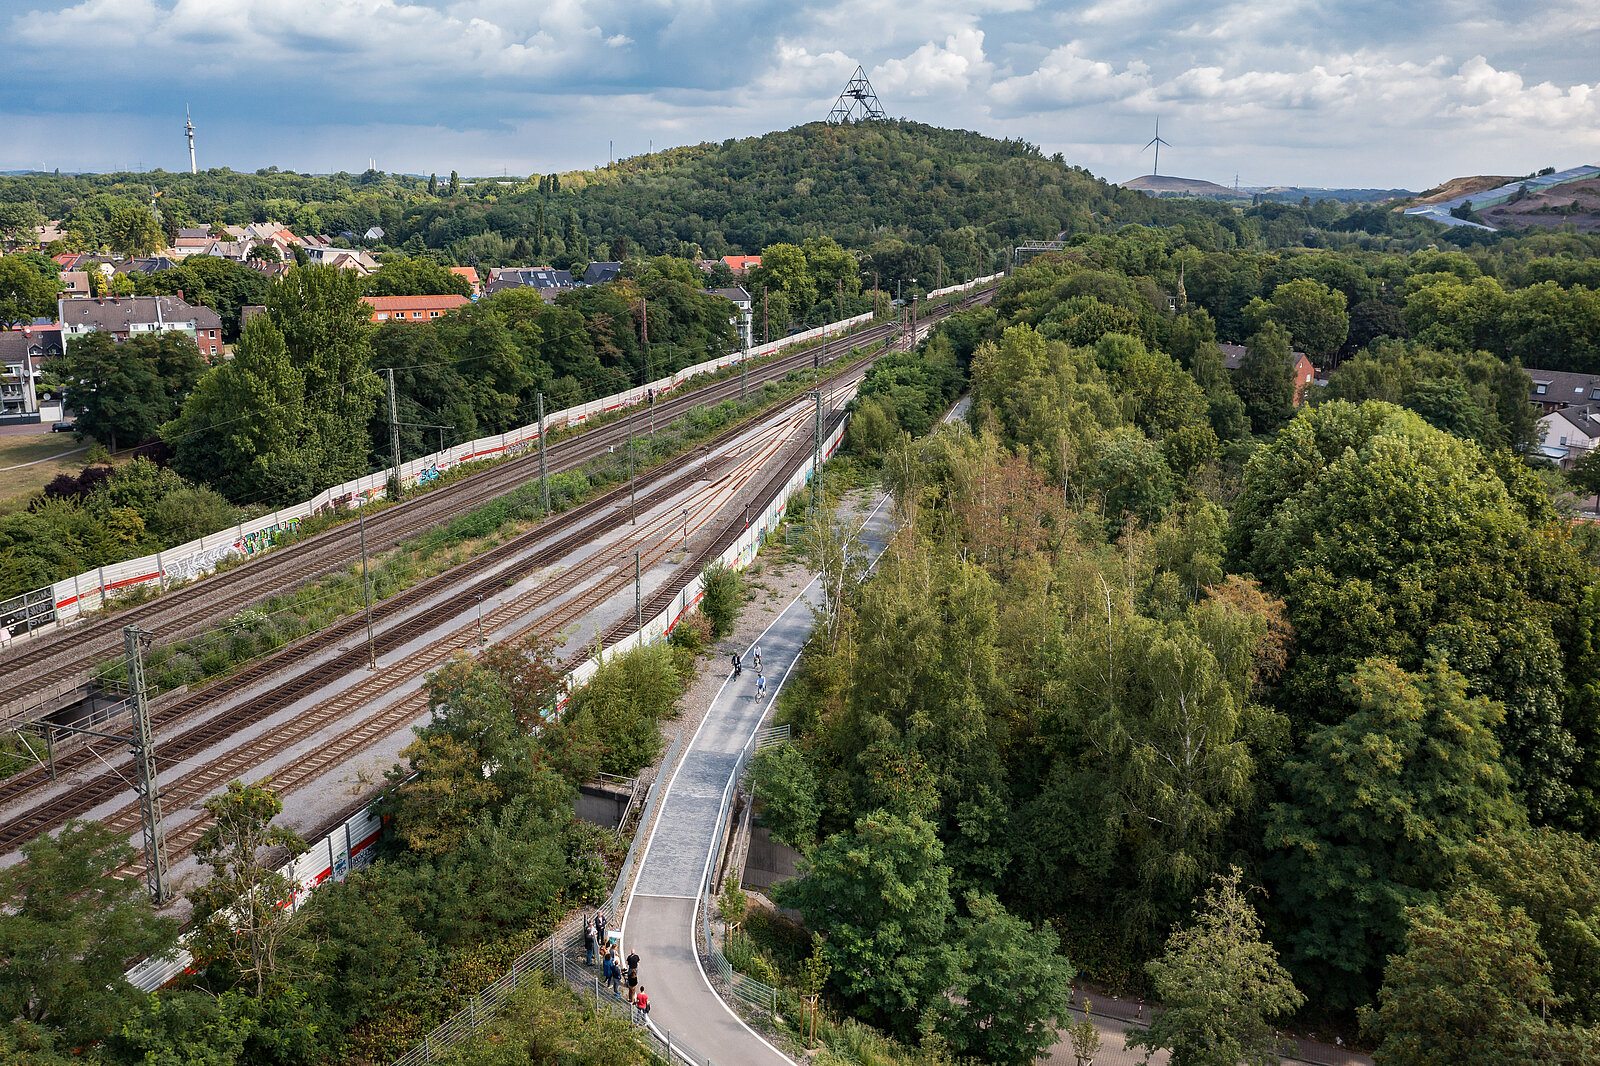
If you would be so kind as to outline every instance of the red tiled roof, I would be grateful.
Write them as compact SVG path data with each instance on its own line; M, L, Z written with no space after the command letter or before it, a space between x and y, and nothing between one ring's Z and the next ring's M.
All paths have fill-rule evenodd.
M723 257L722 261L735 271L739 271L754 267L761 267L761 258L758 254L753 256L745 255L732 255Z
M479 284L479 278L475 268L471 266L454 266L449 268L451 273L462 276L475 286Z
M446 310L453 309L470 302L467 297L452 294L446 295L396 296L368 296L363 299L377 311L441 309Z

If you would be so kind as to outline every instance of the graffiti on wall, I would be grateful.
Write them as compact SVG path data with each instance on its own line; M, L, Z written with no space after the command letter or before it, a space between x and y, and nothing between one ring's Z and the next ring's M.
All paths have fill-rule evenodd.
M164 566L163 572L167 580L171 582L189 581L209 573L224 559L240 551L235 543L225 543L182 558Z
M283 534L295 532L302 520L298 518L292 518L269 527L246 534L243 538L235 542L235 546L241 553L250 556L273 546Z

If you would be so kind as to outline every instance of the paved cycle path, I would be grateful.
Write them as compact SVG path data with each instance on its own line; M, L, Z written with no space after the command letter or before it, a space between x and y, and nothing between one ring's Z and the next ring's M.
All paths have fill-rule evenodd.
M757 697L751 652L744 652L746 668L737 680L731 677L722 685L667 785L624 916L622 933L626 949L640 954L640 980L649 992L652 1025L692 1048L696 1062L722 1066L792 1066L792 1061L745 1024L715 992L700 962L695 943L696 907L709 864L722 798L741 751L761 725L813 627L812 606L823 601L820 583L813 579L759 638L767 684L767 698ZM888 539L890 507L883 499L863 523L861 538L875 560Z

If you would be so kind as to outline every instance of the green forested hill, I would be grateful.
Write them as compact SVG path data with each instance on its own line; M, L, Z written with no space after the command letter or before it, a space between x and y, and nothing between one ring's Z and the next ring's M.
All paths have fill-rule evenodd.
M1024 238L1051 238L1061 231L1080 232L1131 222L1169 223L1184 218L1230 219L1231 212L1204 209L1210 205L1169 205L1111 186L1081 168L1044 156L1031 144L908 122L887 122L840 127L815 123L757 137L667 151L598 170L562 176L563 188L577 190L584 220L662 249L673 240L698 243L709 253L754 252L771 243L827 234L850 247L867 249L890 238L941 246L953 270L973 251L968 242L993 250Z
M15 233L23 220L64 220L66 248L144 251L119 247L129 214L158 208L169 237L181 226L279 220L299 233L360 234L377 225L386 233L376 247L488 265L535 261L566 265L641 253L717 257L824 234L871 257L890 277L943 267L946 278L994 267L999 253L1020 239L1102 230L1133 222L1187 225L1203 245L1229 247L1251 236L1243 216L1221 204L1164 202L1114 187L1028 143L902 121L842 126L815 123L757 137L672 149L590 170L529 177L526 181L415 178L374 172L316 176L277 171L86 175L37 174L0 177L0 224Z

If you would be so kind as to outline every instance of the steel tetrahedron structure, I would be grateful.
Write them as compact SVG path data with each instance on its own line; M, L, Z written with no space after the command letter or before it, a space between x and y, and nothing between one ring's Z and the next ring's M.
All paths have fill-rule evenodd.
M837 99L827 119L830 124L872 120L886 120L886 115L874 90L862 67L858 65L857 69Z

